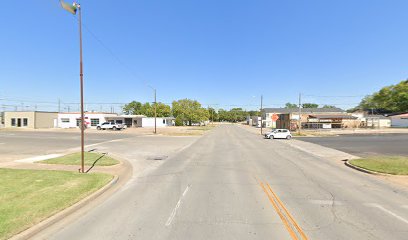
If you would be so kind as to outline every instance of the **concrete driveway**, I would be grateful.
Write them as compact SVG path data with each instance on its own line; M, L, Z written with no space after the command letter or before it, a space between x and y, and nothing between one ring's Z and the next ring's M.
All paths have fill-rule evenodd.
M408 134L358 134L354 135L345 135L326 137L302 137L296 138L299 140L313 143L321 145L327 147L332 148L362 157L370 156L375 155L399 155L408 156Z

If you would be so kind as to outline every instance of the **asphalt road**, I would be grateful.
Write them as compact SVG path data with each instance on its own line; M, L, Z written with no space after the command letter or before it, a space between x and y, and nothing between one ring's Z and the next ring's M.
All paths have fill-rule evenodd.
M75 239L277 239L288 239L408 239L408 192L383 182L372 176L350 169L339 163L316 157L292 148L283 141L275 140L265 140L261 137L233 125L227 125L216 128L173 156L163 161L157 166L132 179L119 191L104 202L71 223L67 223L61 228L43 238L48 239L68 240ZM104 148L109 148L109 144L105 144Z
M408 156L408 134L379 134L377 135L362 134L358 135L343 135L332 137L302 137L296 139L317 144L327 147L332 148L349 153L355 155L363 157L375 155L397 155Z
M80 132L46 131L43 132L39 131L0 131L0 151L1 155L0 162L4 162L16 160L39 155L46 155L52 153L63 152L71 148L80 147ZM132 137L131 135L124 134L120 134L120 132L91 132L87 131L85 139L85 145L89 145L101 143L119 139L122 139Z

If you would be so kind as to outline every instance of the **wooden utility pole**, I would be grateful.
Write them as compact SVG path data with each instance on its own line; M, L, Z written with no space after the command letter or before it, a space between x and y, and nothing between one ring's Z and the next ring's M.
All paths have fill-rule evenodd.
M154 107L155 121L154 130L154 134L158 133L157 132L156 126L157 124L157 119L156 121L157 115L157 108L156 93L156 89L154 89Z
M263 95L261 95L261 135L263 135L263 121L262 123L263 115Z
M299 109L298 114L299 115L298 124L298 132L300 135L301 131L301 127L302 129L301 122L301 93L299 93L299 107L298 105Z

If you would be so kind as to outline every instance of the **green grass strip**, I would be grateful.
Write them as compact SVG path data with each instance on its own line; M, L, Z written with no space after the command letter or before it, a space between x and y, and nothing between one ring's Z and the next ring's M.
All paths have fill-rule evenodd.
M72 205L107 184L114 176L100 173L85 174L65 171L33 170L7 169L0 168L0 239L6 239L34 225L44 219Z
M119 164L119 161L112 158L106 155L100 153L90 152L85 152L84 159L85 165L88 166L95 164L95 166L110 166L114 165ZM74 154L69 154L61 157L39 161L39 163L51 164L72 165L80 165L81 163L81 154L79 153L72 153Z
M355 159L350 161L350 164L369 170L384 173L396 175L408 175L408 157L402 156L378 156L374 157L370 157L361 159Z

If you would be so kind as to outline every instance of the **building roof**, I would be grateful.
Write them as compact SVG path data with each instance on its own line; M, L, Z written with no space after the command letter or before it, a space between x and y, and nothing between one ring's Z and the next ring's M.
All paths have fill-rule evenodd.
M301 113L344 113L345 111L339 108L301 108ZM297 108L265 108L262 110L266 113L276 113L285 114L292 113L296 113L300 110Z
M94 114L100 114L113 115L117 115L116 113L112 113L100 112L84 112L85 115ZM81 112L60 112L62 113L58 113L61 114L81 114Z
M366 115L365 118L369 118L370 120L370 118L377 119L389 119L389 117L382 115Z
M36 113L34 112L41 113L58 113L58 112L42 111L4 111L4 113L18 113L16 112L21 113Z
M356 119L358 118L350 115L344 114L320 114L318 115L310 115L309 117L320 119Z
M114 116L114 118L144 118L147 116L143 115L117 115L119 116Z

